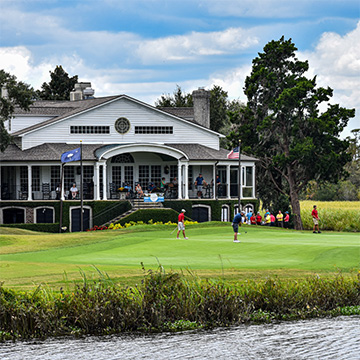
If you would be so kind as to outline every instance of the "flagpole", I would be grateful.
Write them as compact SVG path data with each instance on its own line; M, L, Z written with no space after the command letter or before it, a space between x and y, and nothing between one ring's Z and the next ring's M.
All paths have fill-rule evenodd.
M64 169L64 163L62 163L61 168L61 172L60 189L60 210L59 227L59 233L63 232L62 231L63 212L63 187Z
M80 231L82 232L84 231L83 226L83 172L82 153L82 140L80 140L80 166L81 170L80 179L80 184L81 188L80 190L81 206L80 222L81 221L80 227Z
M239 150L239 164L238 162L239 169L239 173L238 190L238 204L239 214L241 211L241 195L242 181L242 177L241 160L241 140L239 140L238 148Z

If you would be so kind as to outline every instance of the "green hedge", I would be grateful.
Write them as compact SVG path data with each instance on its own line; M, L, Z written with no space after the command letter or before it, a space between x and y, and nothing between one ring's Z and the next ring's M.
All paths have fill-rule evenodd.
M58 233L59 231L59 223L50 223L52 224L46 223L29 223L27 224L4 224L0 225L0 227L17 228L25 229L33 231L41 232L54 233Z
M230 220L232 220L234 212L234 208L238 205L238 200L231 200L227 199L214 201L215 200L197 200L168 200L164 201L164 207L173 209L179 213L181 209L185 209L188 217L192 218L192 205L205 205L210 206L211 210L211 221L221 221L221 210L223 205L228 205L230 209ZM253 200L249 201L245 200L240 202L243 207L248 204L252 204L254 207L254 211L257 212L259 208L259 200Z
M238 204L238 200L230 200L226 199L217 201L211 200L167 200L163 203L165 208L169 208L175 210L172 213L165 209L151 209L144 212L137 212L126 218L126 222L131 221L141 221L148 222L151 218L154 222L158 221L167 222L177 222L177 216L181 209L185 209L188 218L192 220L192 210L193 205L203 204L211 207L211 221L221 221L221 209L223 205L228 205L230 210L230 219L231 221L234 213L234 207ZM92 207L93 225L96 226L111 222L114 218L122 214L131 209L131 203L128 201L120 201L85 201L83 205ZM18 202L2 202L0 207L8 207L6 206L32 208L44 206L49 206L54 208L55 212L55 220L58 224L60 220L60 201L35 202L20 201ZM12 227L26 228L27 229L33 228L37 231L58 232L59 225L53 224L11 224ZM70 225L69 216L70 207L82 205L80 201L73 202L63 201L63 209L62 226L69 228ZM250 203L254 205L254 210L258 212L259 204L258 200L248 201L243 200L242 203L243 206ZM159 210L165 211L162 213L157 211Z
M93 210L93 225L99 226L104 224L110 221L116 217L126 212L132 208L131 202L127 201L95 201L90 204Z
M85 206L90 206L92 209L93 221L93 225L101 225L107 222L131 209L131 205L129 201L87 201L82 204ZM5 224L2 226L10 227L14 227L28 229L36 231L55 232L59 232L60 210L60 202L58 201L36 202L20 201L18 202L1 202L1 207L14 207L33 208L45 206L54 208L55 214L55 224ZM81 206L81 201L72 202L64 201L63 204L63 209L62 226L69 228L70 224L69 215L70 207Z
M170 221L174 223L178 223L178 214L175 210L171 209L140 209L125 217L116 223L120 223L122 226L126 223L130 223L128 222L133 221L135 222L142 221L147 224L151 220L154 222L161 222L165 223ZM192 220L189 217L188 220Z

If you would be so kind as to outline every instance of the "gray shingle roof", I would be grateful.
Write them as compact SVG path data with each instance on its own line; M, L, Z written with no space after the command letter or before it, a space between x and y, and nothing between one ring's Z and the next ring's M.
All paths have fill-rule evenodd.
M4 153L0 153L0 162L13 162L36 161L60 161L61 154L74 149L80 146L75 144L55 143L47 143L22 151L20 148L13 144L8 146ZM185 153L190 160L208 160L213 161L228 160L227 157L229 150L223 149L217 150L198 144L165 144L168 146L181 151ZM97 158L95 154L96 150L109 146L110 145L92 144L83 144L82 148L83 152L83 160L93 161ZM245 161L256 161L257 159L245 155L241 155L241 159ZM238 160L231 160L235 162Z
M193 120L194 118L194 108L192 107L160 107L159 109L166 112L176 116L181 117L187 119Z
M122 96L123 95L112 96L76 101L35 101L30 107L30 111L25 111L17 107L13 115L48 115L54 115L55 117L20 130L11 135L16 136L21 135L29 131L34 130L43 126L54 122L62 119L68 116L76 114L96 106L107 102Z
M226 157L230 151L225 149L221 148L217 150L198 144L166 144L169 146L182 151L188 156L190 160L230 160ZM241 154L241 159L245 161L257 161L256 158ZM239 161L235 159L231 161Z
M0 153L0 162L33 161L60 161L61 156L64 152L72 150L80 146L75 144L55 143L46 143L23 151L17 146L12 144L8 146L4 153ZM95 150L102 146L98 144L84 144L82 148L83 151L82 156L83 160L96 160L95 154Z

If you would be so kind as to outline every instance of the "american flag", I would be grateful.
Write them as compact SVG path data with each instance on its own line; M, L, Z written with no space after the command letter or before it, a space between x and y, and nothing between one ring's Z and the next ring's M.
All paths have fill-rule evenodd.
M230 153L228 153L227 158L230 159L238 159L239 157L239 147L234 148L233 151L232 149Z

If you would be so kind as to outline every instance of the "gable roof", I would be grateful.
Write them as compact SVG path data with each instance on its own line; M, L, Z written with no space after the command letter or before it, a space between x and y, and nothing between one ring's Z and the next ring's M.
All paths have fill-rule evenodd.
M106 103L111 101L122 96L121 94L117 96L104 97L98 98L75 101L36 101L30 106L29 111L25 111L17 107L14 113L16 115L54 115L54 117L52 118L17 131L12 134L14 136L18 136L37 129L82 112Z
M54 100L50 101L36 101L30 106L29 111L25 111L17 107L15 110L14 115L45 115L47 116L54 115L54 117L22 129L12 133L12 136L21 136L27 133L57 122L67 118L81 113L121 98L125 98L129 100L151 109L186 122L206 130L220 137L224 137L225 136L199 124L193 120L193 108L158 108L126 95L118 95L75 101L58 101Z

